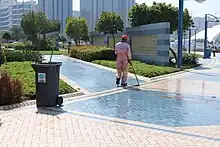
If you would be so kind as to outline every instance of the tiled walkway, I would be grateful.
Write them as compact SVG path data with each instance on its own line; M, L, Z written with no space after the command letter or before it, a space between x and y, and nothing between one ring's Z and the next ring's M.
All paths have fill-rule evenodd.
M201 147L208 146L220 146L220 127L216 126L202 127L171 128L168 127L154 126L143 124L130 125L123 123L93 119L72 114L55 112L54 111L40 110L36 114L37 110L26 108L26 111L17 112L5 116L1 116L0 139L0 147L18 147L22 146L31 147L43 146L52 147L60 147L58 146L67 147L113 147L117 146L126 147L174 147L172 146L180 147L184 146L188 147L193 146Z
M219 99L220 94L218 89L220 85L218 77L219 75L220 65L219 63L211 69L201 70L197 70L196 73L185 74L185 76L167 79L146 85L141 87L141 92L145 90L150 90L151 97L145 94L147 101L143 99L143 96L137 97L134 103L135 97L131 95L139 92L138 91L124 90L119 90L115 93L120 93L122 97L117 97L113 100L111 96L102 99L96 96L97 102L94 98L90 98L84 102L79 100L66 102L63 109L41 109L37 110L34 106L25 107L8 112L0 113L0 147L20 147L25 146L30 147L34 146L63 147L124 147L189 147L220 147L220 127L218 118L219 114L217 110L220 106ZM181 125L171 125L164 123L157 123L163 121L168 122L174 119L172 117L180 115L187 116L193 112L192 118L184 117L186 122ZM205 120L201 124L195 125L195 120L200 118ZM171 107L171 103L177 102L184 103L184 105L179 104ZM161 93L166 93L162 101ZM181 109L181 114L177 114L177 109ZM167 116L159 120L161 114ZM113 88L103 85L104 89ZM95 88L91 91L100 91L100 89ZM125 97L121 92L130 94ZM190 101L195 98L194 105ZM157 90L159 93L151 91L152 89ZM146 119L148 115L152 122ZM70 76L74 77L76 71ZM165 92L174 92L174 94L170 94ZM128 119L134 118L135 114L137 119ZM154 104L152 103L159 103L162 105ZM155 100L152 96L156 96ZM117 111L119 115L115 115ZM85 77L88 74L84 73ZM140 112L139 115L135 112ZM207 116L202 115L207 113ZM111 76L115 74L113 72ZM171 109L165 109L169 107ZM145 122L143 118L147 120Z

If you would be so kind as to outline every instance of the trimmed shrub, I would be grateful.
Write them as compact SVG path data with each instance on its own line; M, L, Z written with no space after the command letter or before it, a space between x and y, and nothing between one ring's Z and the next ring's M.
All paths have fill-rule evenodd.
M138 61L132 61L133 66L136 71L136 74L146 77L150 77L149 78L158 76L163 75L180 71L180 69L172 67L161 66L151 65ZM99 60L95 60L94 62L93 60L93 63L108 67L113 68L115 69L116 67L116 61ZM134 72L131 66L129 66L129 72L134 73Z
M22 101L22 85L20 81L12 78L11 77L7 72L1 72L0 75L0 105L8 105L20 102Z
M51 50L55 49L55 45L53 43L51 39L43 39L45 40L40 40L40 50Z
M194 65L198 64L198 61L200 57L201 59L201 55L196 54L192 53L183 53L182 60L183 65ZM176 52L171 52L170 50L170 54L169 61L170 66L175 66L177 63L177 56ZM174 61L176 62L173 62Z
M17 50L34 50L37 48L33 47L35 46L30 43L32 42L26 42L24 43L20 43L15 45L14 49Z
M116 59L116 55L115 54L113 49L112 51L112 49L101 46L85 45L81 45L83 46L76 46L72 47L70 51L70 55L71 57L79 59L90 62L94 60L114 60Z
M20 44L16 44L13 48L16 50L24 50L25 48L25 44L23 43L18 43Z
M5 44L3 45L7 48L13 48L15 50L27 50L25 49L35 50L35 48L32 44L31 42L25 42L23 43L11 43Z
M200 57L200 55L196 54L188 53L184 53L183 56L183 62L182 60L183 64L191 65L189 64L197 64Z
M37 49L34 45L33 46L31 42L25 42L23 43L17 43L13 44L13 43L4 44L5 47L8 48L13 48L15 50L28 50L26 49L31 50L35 50ZM40 50L50 50L55 49L55 46L51 39L43 39L45 40L40 40L39 42L39 46Z
M43 60L43 56L39 53L35 51L25 50L23 51L5 51L6 61L8 62L12 62L16 61L20 62L25 61L32 61L41 62Z

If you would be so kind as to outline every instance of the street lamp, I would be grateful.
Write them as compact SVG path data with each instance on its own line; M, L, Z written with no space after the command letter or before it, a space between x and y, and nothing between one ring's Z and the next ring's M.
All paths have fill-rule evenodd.
M184 0L179 0L179 5L178 20L178 63L177 61L178 65L178 68L181 68L182 64L182 46L183 30L183 4Z
M185 31L184 31L183 35L184 43L184 51L186 48L186 35L187 35Z
M181 68L182 64L182 47L183 43L182 45L183 31L183 10L184 0L179 0L179 4L178 19L178 68ZM196 2L201 3L207 0L195 0Z
M209 54L207 52L207 34L208 22L219 22L218 18L215 16L211 14L205 14L205 30L204 45L204 59L209 58ZM214 21L208 21L208 16L214 17L216 20Z

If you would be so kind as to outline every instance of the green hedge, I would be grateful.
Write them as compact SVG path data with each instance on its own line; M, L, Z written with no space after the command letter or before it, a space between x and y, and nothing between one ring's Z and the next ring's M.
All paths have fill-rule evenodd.
M180 69L172 67L160 66L146 64L138 61L132 61L134 68L136 72L136 74L141 75L139 76L149 77L149 78L158 76L167 74L176 72L180 71ZM95 60L94 62L93 60L93 63L101 65L112 68L114 68L115 70L116 66L115 68L116 64L116 61L99 60ZM129 70L129 72L133 73L134 72L131 67L130 65Z
M90 62L94 60L115 60L116 58L116 54L115 56L114 50L111 49L106 47L100 46L87 45L84 45L80 46L76 46L72 47L70 51L70 55L71 57L79 59Z
M24 43L20 42L22 43L7 43L3 45L7 48L11 48L15 50L37 50L37 49L34 45L33 46L31 42L22 42ZM40 50L50 50L55 49L55 46L51 39L47 39L43 40L39 40L39 46Z
M12 62L16 61L20 62L25 61L32 61L41 62L43 60L43 56L39 53L37 51L33 51L25 50L23 51L5 51L6 61L8 62Z

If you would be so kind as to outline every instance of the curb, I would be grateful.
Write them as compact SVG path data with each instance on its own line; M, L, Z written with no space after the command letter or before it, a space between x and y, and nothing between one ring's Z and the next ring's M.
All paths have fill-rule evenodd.
M81 87L76 83L72 80L62 74L60 74L60 79L61 79L69 85L79 92L86 93L84 94L88 94L91 93L87 90Z
M30 100L16 104L1 106L0 107L0 111L5 111L12 110L17 108L21 108L21 107L34 105L36 104L36 100ZM77 93L72 93L68 94L60 95L61 96L65 99L67 99L79 96L86 95L82 92L75 92Z
M26 106L28 106L36 104L36 101L34 100L31 100L23 102L16 104L8 105L4 106L0 106L0 111L6 111L18 108Z

